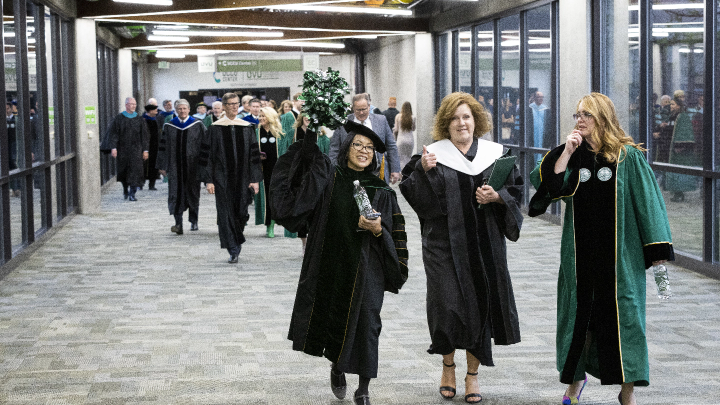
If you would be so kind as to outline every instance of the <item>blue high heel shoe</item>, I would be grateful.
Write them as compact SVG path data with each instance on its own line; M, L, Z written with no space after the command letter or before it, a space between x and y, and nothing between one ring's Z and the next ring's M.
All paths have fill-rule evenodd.
M577 397L569 397L565 395L563 396L562 405L575 405L579 403L579 399L585 386L586 386L588 379L586 374L585 379L583 385Z

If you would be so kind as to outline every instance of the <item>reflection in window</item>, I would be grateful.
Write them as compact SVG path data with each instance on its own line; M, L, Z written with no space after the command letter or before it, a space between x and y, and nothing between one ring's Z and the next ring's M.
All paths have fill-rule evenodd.
M494 108L495 104L493 98L494 85L493 80L493 64L494 60L493 49L493 23L487 23L476 27L475 32L477 44L477 53L476 86L475 93L478 99L492 117L494 114ZM493 140L492 131L488 139ZM494 121L491 121L494 127Z
M702 256L703 220L703 212L702 203L703 194L701 188L695 186L694 190L684 193L682 198L678 198L674 192L664 189L662 193L665 201L674 247L677 250L697 256ZM666 181L676 181L679 176L685 176L682 182L696 185L700 183L702 179L697 176L684 175L656 170L655 174Z
M459 91L473 94L471 71L471 58L472 54L471 43L471 30L464 30L459 32L458 49L458 69Z
M654 1L652 20L652 52L654 56L653 73L654 80L653 91L660 96L660 103L654 106L655 117L653 129L653 137L655 141L655 161L695 167L702 166L702 150L704 87L703 2L676 4L667 0ZM661 185L663 191L670 193L670 198L675 201L681 201L698 192L699 182L692 176L673 173L666 173Z
M501 134L502 142L512 144L518 144L520 132L520 122L521 116L519 92L520 72L519 73L520 61L519 16L515 15L499 20L498 24L501 37L500 41L501 51L501 85L500 98L503 100L501 105L509 106L509 110L512 114L504 112L503 117L508 118L512 115L513 123L510 130L509 138L505 139L508 133Z
M528 27L528 33L526 41L529 71L526 92L529 97L526 115L526 144L533 147L549 149L557 145L556 139L555 123L553 119L553 113L549 107L553 95L551 91L551 38L550 34L551 16L550 4L528 11L526 19ZM535 161L539 160L542 154L538 152L535 156Z
M438 52L439 50L438 59L438 63L439 69L438 73L439 77L439 84L437 100L439 105L441 99L452 92L452 38L451 33L445 33L439 37Z

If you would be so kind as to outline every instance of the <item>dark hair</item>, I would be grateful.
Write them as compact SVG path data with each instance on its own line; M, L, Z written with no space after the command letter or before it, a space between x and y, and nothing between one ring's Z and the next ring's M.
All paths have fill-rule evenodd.
M239 99L239 97L236 93L230 92L226 93L225 93L222 98L222 103L226 105L227 101L237 98Z
M356 134L355 132L350 132L347 137L340 146L339 151L337 157L337 165L343 168L347 168L349 150ZM373 158L370 164L366 167L365 167L364 171L372 172L376 170L378 166L377 158L375 153L373 153Z
M261 103L261 100L257 98L254 98L250 100L248 104L257 103Z

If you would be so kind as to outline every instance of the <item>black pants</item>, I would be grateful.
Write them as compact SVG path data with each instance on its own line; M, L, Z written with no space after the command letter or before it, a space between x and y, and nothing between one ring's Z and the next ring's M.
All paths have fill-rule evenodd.
M189 208L189 222L193 223L193 224L198 222L198 216L199 208L197 209ZM181 212L180 214L176 214L174 215L176 223L176 225L181 225L182 223L183 215Z

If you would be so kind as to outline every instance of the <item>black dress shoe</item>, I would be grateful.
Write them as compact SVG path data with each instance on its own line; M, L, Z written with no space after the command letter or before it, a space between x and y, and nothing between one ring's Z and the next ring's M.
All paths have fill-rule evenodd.
M183 234L183 229L182 225L176 225L171 227L171 232L175 232L176 234L181 235Z
M336 398L340 399L344 399L346 395L347 384L346 381L345 373L341 372L338 374L331 368L330 380L331 384L331 389Z
M157 188L153 187L149 187L149 189L147 190L153 191L157 191Z
M228 262L228 263L233 264L238 263L238 258L239 254L232 254L229 259Z
M198 225L197 223L191 223L191 229L189 230L193 231L197 231L199 230Z
M124 198L126 201L129 197L129 195L128 194L124 194Z

